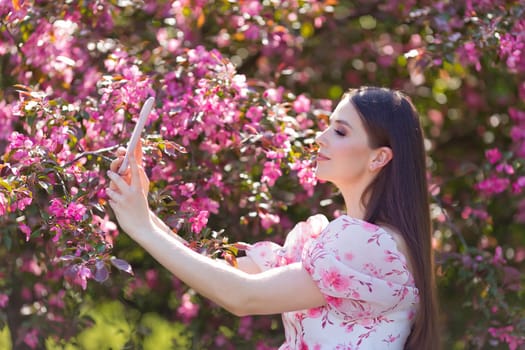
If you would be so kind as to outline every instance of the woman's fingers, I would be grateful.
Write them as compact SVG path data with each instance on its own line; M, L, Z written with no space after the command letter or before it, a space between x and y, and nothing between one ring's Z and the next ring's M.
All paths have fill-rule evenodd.
M108 177L111 179L110 190L117 192L121 194L127 189L129 188L128 183L124 180L122 176L119 176L116 172L110 171L108 171Z
M115 153L117 157L117 158L112 161L110 167L111 171L116 172L117 172L123 161L124 157L126 153L126 149L122 147L119 147Z
M109 187L106 191L106 193L108 196L110 200L110 205L112 205L112 207L116 204L122 201L123 197L121 194L110 188Z
M111 162L110 169L111 171L116 172L117 172L120 167L122 163L124 158L123 156L119 156L119 157L115 159Z
M123 147L119 147L116 152L116 155L119 156L124 156L126 152L126 149Z

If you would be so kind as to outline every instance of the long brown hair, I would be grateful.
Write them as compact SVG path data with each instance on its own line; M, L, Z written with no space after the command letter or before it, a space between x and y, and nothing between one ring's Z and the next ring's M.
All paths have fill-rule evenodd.
M386 146L392 148L393 158L381 171L366 189L361 199L366 209L364 220L374 223L390 225L402 235L408 247L416 286L419 290L420 302L411 333L404 348L410 350L431 350L440 348L437 313L437 302L434 272L434 261L431 243L431 223L429 209L429 199L426 174L426 161L423 134L416 109L406 96L400 92L378 87L364 87L348 91L346 95L358 110L368 135L371 148Z

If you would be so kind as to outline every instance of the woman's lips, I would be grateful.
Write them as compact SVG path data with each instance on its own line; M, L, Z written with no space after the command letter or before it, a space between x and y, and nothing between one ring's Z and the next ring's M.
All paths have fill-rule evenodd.
M321 153L318 153L316 159L318 161L329 160L330 158L326 156Z

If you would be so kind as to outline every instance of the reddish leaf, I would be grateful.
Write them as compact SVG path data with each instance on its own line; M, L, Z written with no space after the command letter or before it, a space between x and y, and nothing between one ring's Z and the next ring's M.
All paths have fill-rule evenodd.
M228 262L231 266L236 267L238 266L237 260L236 258L232 253L228 252L224 252L223 256L226 262Z
M133 275L133 273L132 268L130 264L124 260L116 258L113 258L110 260L113 266L120 270L128 273L132 275Z
M103 264L100 266L99 267L97 263L96 269L94 274L94 278L97 282L101 282L101 283L105 281L109 278L109 272L105 264Z

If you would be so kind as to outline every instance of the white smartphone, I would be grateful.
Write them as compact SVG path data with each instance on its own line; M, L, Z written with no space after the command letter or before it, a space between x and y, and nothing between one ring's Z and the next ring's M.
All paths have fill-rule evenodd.
M121 174L128 168L129 162L129 156L135 150L148 117L153 107L154 101L154 97L149 97L145 102L141 110L137 123L134 128L132 135L128 144L125 156L123 161L118 171L119 174Z

